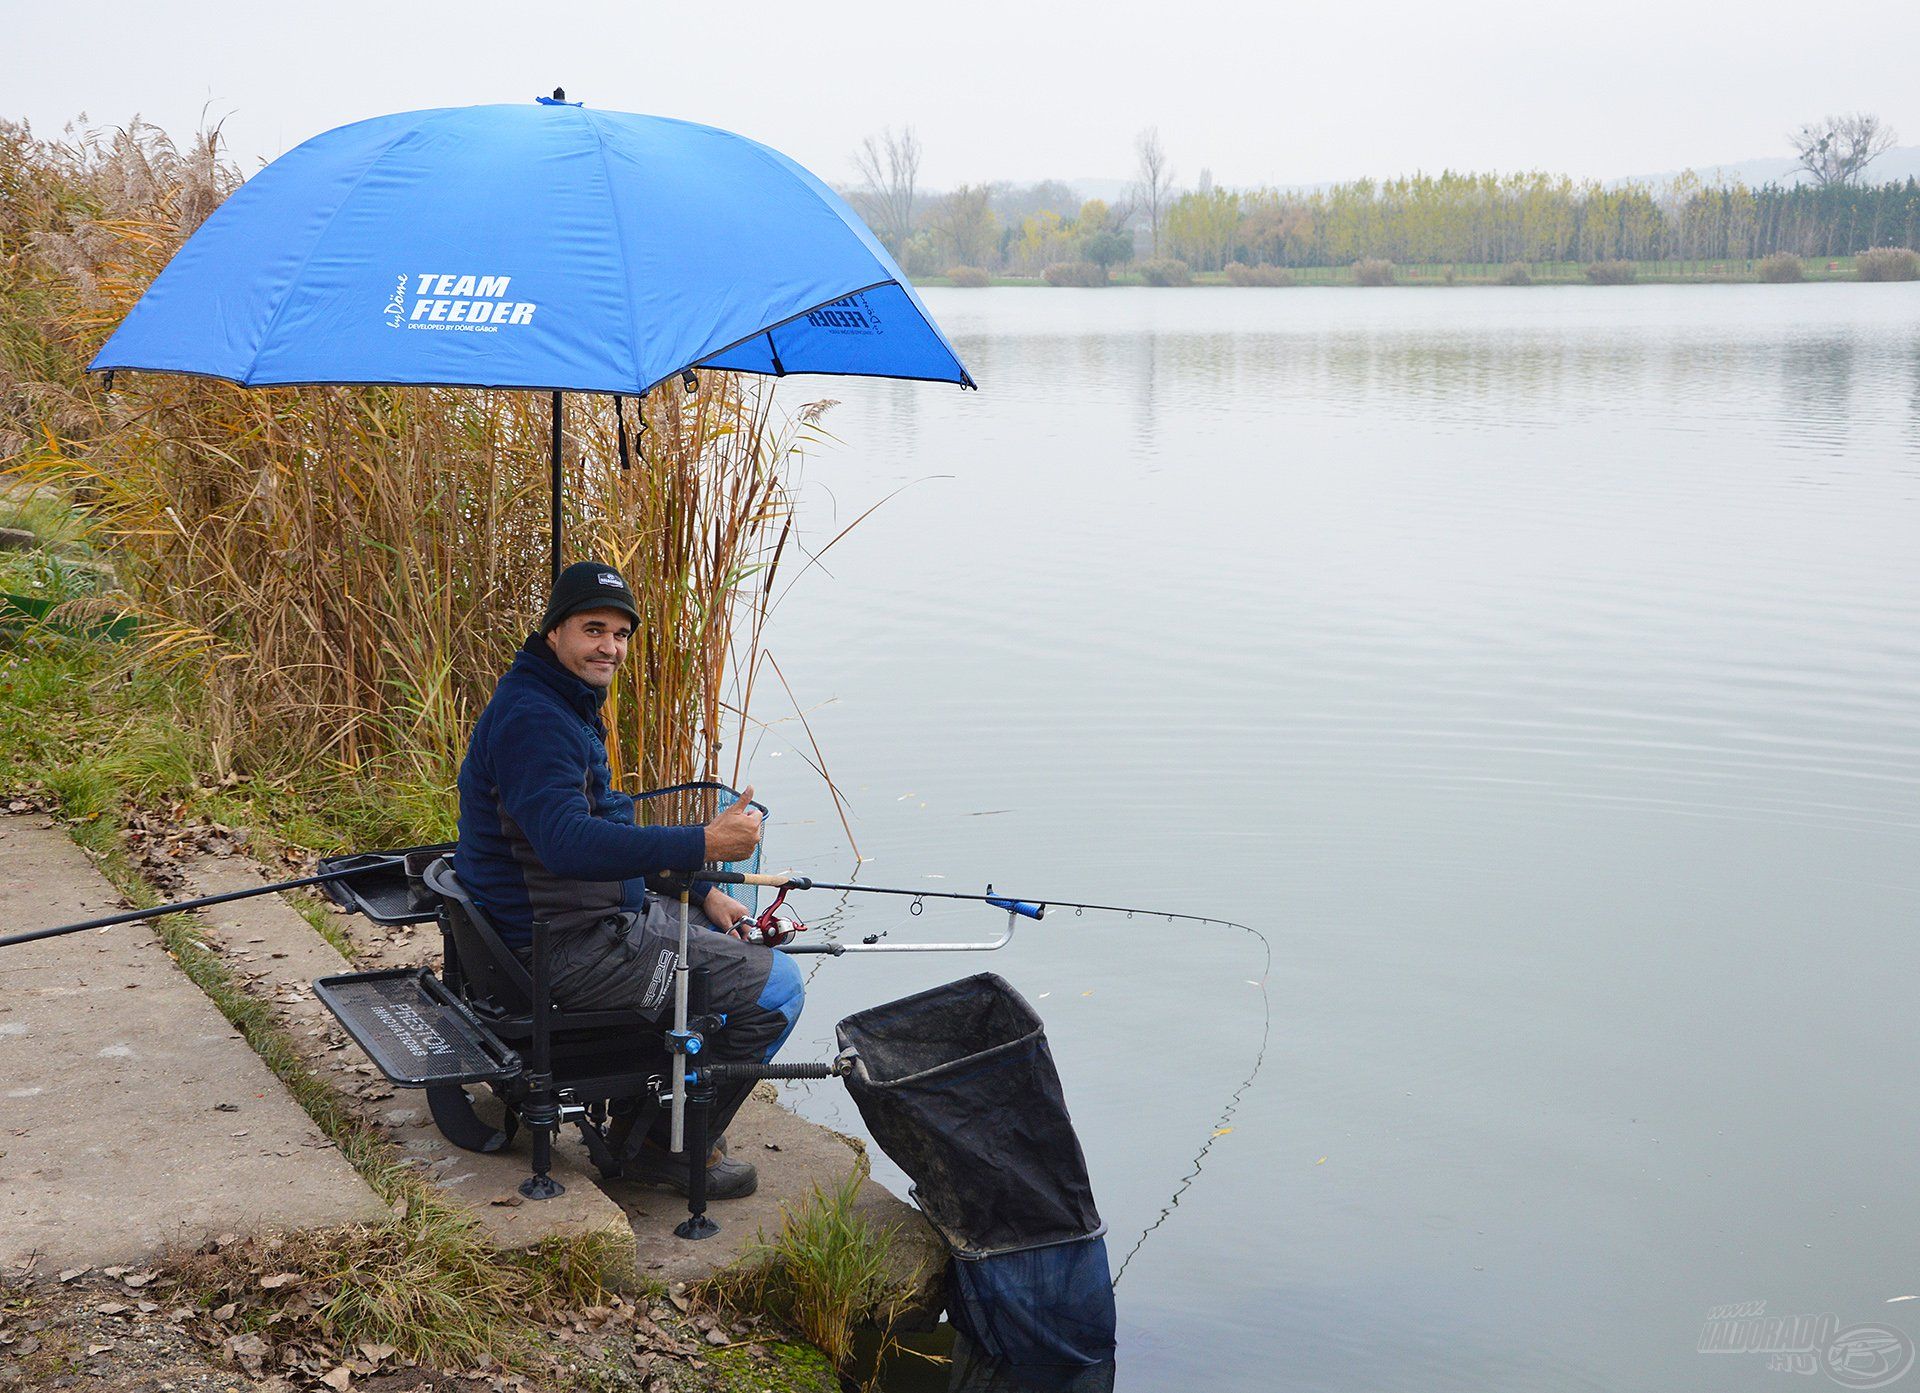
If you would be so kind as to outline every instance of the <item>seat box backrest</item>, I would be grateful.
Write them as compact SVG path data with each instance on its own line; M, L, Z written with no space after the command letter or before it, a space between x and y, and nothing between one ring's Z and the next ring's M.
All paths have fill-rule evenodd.
M496 929L461 887L453 873L450 858L442 858L427 869L423 878L430 889L441 898L443 919L453 951L458 958L458 978L461 992L470 1003L489 1003L507 1014L523 1015L530 1010L532 991L527 969L501 939Z

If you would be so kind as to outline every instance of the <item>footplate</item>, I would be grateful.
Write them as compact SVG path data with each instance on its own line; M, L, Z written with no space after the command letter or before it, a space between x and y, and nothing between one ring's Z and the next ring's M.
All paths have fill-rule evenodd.
M385 1077L398 1086L420 1087L506 1081L524 1072L520 1057L476 1020L450 991L427 968L401 968L320 978L313 983L316 994Z

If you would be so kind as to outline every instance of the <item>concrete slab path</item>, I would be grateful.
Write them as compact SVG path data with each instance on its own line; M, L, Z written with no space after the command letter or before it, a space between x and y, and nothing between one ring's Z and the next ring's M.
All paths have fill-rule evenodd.
M146 1261L171 1246L192 1246L218 1234L316 1227L383 1218L384 1207L209 1000L168 957L146 924L133 924L0 949L0 1271L15 1272L37 1256L39 1270ZM0 816L0 929L19 930L109 913L121 903L116 892L61 829L44 817Z

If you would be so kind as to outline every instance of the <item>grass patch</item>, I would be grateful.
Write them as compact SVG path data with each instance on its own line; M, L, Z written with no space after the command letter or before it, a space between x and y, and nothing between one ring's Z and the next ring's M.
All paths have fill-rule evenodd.
M609 1230L546 1243L521 1253L497 1254L467 1215L443 1204L410 1205L407 1214L386 1223L208 1246L175 1265L173 1279L223 1330L260 1332L284 1343L351 1349L364 1345L389 1346L403 1359L438 1368L525 1366L538 1347L538 1322L606 1300L631 1274L631 1236Z
M730 1309L773 1313L844 1369L853 1357L856 1327L866 1320L879 1318L884 1325L888 1302L886 1275L896 1229L879 1226L854 1208L862 1176L857 1170L830 1193L817 1187L799 1210L783 1207L783 1229L769 1242L763 1233L738 1264L715 1275L695 1290L698 1298Z
M357 959L358 951L344 931L330 901L309 891L283 892L282 898L292 904L318 935L332 946L350 963Z

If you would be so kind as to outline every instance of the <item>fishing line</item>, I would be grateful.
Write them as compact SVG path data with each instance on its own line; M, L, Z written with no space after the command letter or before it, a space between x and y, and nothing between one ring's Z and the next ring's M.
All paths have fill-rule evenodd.
M1215 1143L1230 1129L1228 1125L1262 1068L1270 1037L1271 1007L1266 978L1264 973L1258 984L1262 1002L1263 1029L1261 1039L1249 1073L1233 1092L1205 1142L1193 1159L1192 1168L1179 1182L1174 1192L1158 1214L1142 1231L1119 1265L1112 1280L1112 1287L1116 1289L1127 1268L1151 1234L1162 1226L1178 1207L1182 1197L1201 1173L1206 1158ZM1249 928L1265 944L1265 936Z
M1229 1125L1262 1070L1271 1035L1271 1003L1268 987L1272 964L1272 943L1264 932L1246 923L1209 916L1125 906L1037 898L1026 901L998 894L990 885L985 894L915 890L844 883L829 883L788 876L752 876L752 880L798 890L807 888L911 898L909 913L919 915L924 900L933 899L989 903L1001 908L1018 902L1043 912L1046 908L1074 909L1078 918L1087 911L1125 914L1129 920L1139 917L1177 922L1209 924L1238 930L1256 939L1263 951L1263 968L1256 984L1262 1001L1262 1033L1248 1073L1233 1090L1193 1162L1155 1218L1144 1227L1120 1263L1111 1282L1114 1290L1151 1234L1164 1225L1203 1170L1207 1156L1220 1137L1231 1130ZM834 918L847 906L844 897L829 918Z

